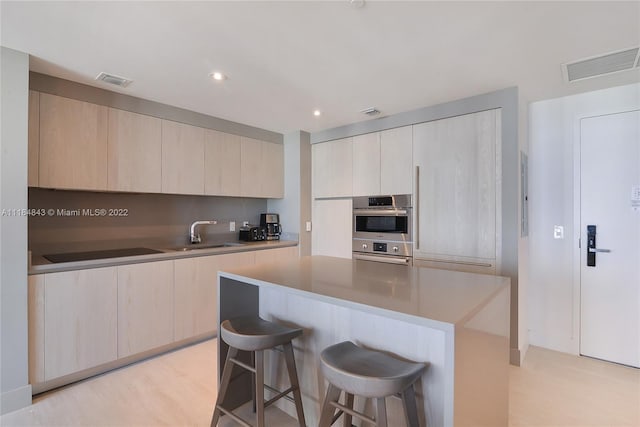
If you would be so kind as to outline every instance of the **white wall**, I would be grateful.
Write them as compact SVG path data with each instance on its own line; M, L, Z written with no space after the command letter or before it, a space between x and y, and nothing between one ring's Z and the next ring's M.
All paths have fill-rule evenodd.
M295 131L284 136L284 199L269 199L267 203L268 212L279 213L283 231L283 238L298 239L301 256L311 255L311 233L306 231L304 226L307 221L311 221L311 176L310 165L311 159L310 134L302 131Z
M31 388L28 382L27 258L27 215L16 213L13 209L27 209L27 152L28 130L28 74L29 58L27 54L2 47L0 47L0 179L0 210L5 212L0 218L0 344L0 389L1 393L0 415L31 404Z
M577 187L579 142L579 118L632 110L640 108L640 84L633 84L561 98L531 103L529 111L529 196L530 211L528 303L529 344L574 354L579 354L579 255L578 242L581 232L579 228L579 208L575 203L574 191ZM564 239L553 239L553 225L564 226Z

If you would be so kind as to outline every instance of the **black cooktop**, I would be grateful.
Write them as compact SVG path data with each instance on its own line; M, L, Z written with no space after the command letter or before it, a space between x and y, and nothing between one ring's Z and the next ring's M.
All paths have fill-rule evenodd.
M73 262L110 258L125 257L161 253L163 251L141 247L137 247L135 248L113 249L106 250L65 253L43 255L44 258L54 263Z

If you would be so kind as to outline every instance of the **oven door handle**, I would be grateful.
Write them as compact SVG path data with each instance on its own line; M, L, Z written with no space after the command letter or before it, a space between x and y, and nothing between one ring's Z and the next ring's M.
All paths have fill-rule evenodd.
M408 213L407 209L359 209L355 208L353 213L356 215L379 215L383 216L396 215L407 215Z
M387 263L404 265L408 265L410 262L410 258L400 257L386 257L371 255L353 253L353 259L362 260L373 261Z

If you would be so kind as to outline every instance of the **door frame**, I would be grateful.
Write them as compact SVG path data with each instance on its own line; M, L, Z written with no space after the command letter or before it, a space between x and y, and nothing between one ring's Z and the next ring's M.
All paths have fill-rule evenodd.
M587 119L637 111L640 111L640 98L635 106L625 105L621 105L617 108L613 106L606 106L598 108L587 108L588 111L577 113L574 116L572 125L573 129L572 135L573 139L573 166L574 170L573 185L573 233L571 237L573 240L573 252L572 256L573 262L572 270L573 274L572 305L571 303L572 317L572 323L571 340L574 345L575 354L581 355L580 335L581 329L581 278L582 246L587 243L579 241L584 234L581 228L581 123L583 119Z

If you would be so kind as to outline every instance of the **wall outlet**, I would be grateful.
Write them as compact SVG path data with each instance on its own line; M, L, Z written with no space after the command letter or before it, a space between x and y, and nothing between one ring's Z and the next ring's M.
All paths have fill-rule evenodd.
M230 221L229 226L229 231L232 232L236 230L236 226L235 221Z
M243 226L244 227L248 226L249 222L248 221L244 221L242 222Z
M554 239L564 239L564 227L562 226L556 225L555 227L554 225L554 230L553 235Z
M311 221L306 221L305 227L307 232L310 232L311 230L312 224L311 226Z

